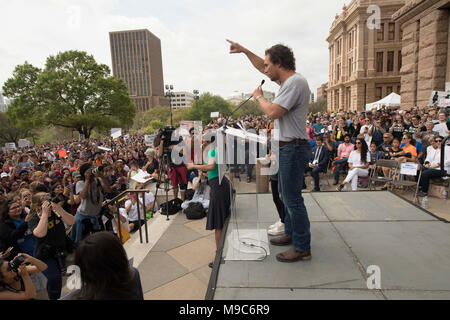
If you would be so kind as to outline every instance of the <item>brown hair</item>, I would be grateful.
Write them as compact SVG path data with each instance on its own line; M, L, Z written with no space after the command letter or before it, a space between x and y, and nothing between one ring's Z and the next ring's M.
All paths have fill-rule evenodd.
M50 194L48 193L42 192L38 192L32 196L31 210L34 214L35 213L39 212L43 203L46 199L50 197Z

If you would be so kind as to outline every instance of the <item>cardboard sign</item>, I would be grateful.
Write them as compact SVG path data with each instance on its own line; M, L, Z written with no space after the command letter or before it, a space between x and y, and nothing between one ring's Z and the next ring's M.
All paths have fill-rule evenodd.
M66 158L67 156L67 154L66 150L62 149L59 149L58 152L59 157L62 158Z
M114 139L119 138L122 134L122 129L120 128L112 128L111 131L111 137Z
M447 99L443 98L445 99L440 99L439 106L441 107L445 107L450 106L450 99Z
M401 166L400 174L408 175L412 175L413 176L417 175L418 164L414 163L402 163Z
M20 139L18 142L18 147L20 148L24 148L29 147L33 144L31 142L25 139Z
M218 118L219 116L219 112L211 112L211 118Z
M12 143L5 143L5 148L8 152L9 151L17 150L16 146L14 142L10 142Z
M146 146L153 146L153 142L155 138L155 135L145 135L144 137L144 141Z

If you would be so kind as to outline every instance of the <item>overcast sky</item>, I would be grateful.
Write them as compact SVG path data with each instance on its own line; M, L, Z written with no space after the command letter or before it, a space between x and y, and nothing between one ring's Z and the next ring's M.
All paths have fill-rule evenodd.
M237 92L252 92L264 77L252 67L244 55L230 55L226 38L239 42L262 57L265 49L277 43L283 43L293 49L297 62L297 71L308 79L311 91L315 93L320 84L328 81L328 46L326 40L332 22L336 13L340 13L344 3L349 4L350 0L169 0L161 1L143 0L0 0L0 88L11 75L14 67L27 61L38 67L43 68L47 57L66 50L82 50L92 54L99 63L104 63L111 67L111 59L108 32L146 28L161 39L164 77L165 84L173 84L176 91L190 91L197 89L228 97ZM277 91L277 86L269 82L263 86L265 90Z

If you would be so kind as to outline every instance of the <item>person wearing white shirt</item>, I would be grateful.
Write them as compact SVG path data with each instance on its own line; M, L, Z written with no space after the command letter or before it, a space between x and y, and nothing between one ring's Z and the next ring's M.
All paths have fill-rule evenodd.
M424 163L424 169L422 173L420 184L420 188L421 190L418 194L419 197L423 197L427 196L431 178L432 179L436 179L441 178L445 176L445 172L441 172L441 146L443 139L442 135L431 140L432 145L427 148L427 156ZM450 146L445 146L444 170L445 170L447 174L450 174Z
M356 191L358 183L358 177L367 177L369 172L368 170L371 160L365 140L361 138L356 138L356 150L352 151L348 159L349 172L345 180L337 187L337 191L342 191L342 190L346 184L351 184L352 191Z
M445 138L446 137L450 134L450 131L448 130L447 121L447 116L445 111L441 111L439 114L439 123L434 125L433 130L439 133L439 135Z
M130 194L128 195L129 199L125 203L125 208L127 212L128 216L129 225L129 229L131 232L135 232L139 229L139 221L137 205L137 198L136 194ZM145 213L142 212L143 204L141 199L139 199L140 213L141 223L140 223L142 226L145 222L144 217Z
M194 196L193 196L192 200L184 202L181 206L183 210L187 209L189 205L189 203L194 202L200 202L205 210L209 208L210 198L210 187L207 183L208 179L208 174L205 172L200 172L200 177L198 177L194 178L193 183L193 190L195 190Z

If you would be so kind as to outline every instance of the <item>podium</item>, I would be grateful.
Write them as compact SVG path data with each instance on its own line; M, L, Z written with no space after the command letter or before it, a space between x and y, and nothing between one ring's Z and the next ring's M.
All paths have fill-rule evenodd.
M240 261L256 261L264 260L270 253L267 231L265 228L260 228L258 219L255 220L255 226L252 228L253 222L249 221L244 225L239 226L239 220L236 214L236 206L235 199L231 193L232 204L231 202L231 217L229 221L235 221L232 223L234 229L230 231L226 245L225 254L225 260ZM265 167L269 167L272 162L268 159L260 159L256 160L256 149L258 143L267 145L267 137L232 128L226 128L222 127L216 131L216 142L218 158L219 184L221 183L226 171L228 164L234 164L234 139L239 138L250 142L250 150L254 155L254 161L249 155L249 163L257 165L257 181L264 185L264 180L268 190L269 170L261 171ZM254 206L257 207L257 202ZM254 163L251 163L252 159Z

